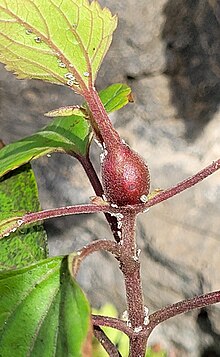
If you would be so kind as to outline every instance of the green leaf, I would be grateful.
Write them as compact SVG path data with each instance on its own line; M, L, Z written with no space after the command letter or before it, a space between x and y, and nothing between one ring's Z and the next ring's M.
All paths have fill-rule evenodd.
M88 351L91 344L90 337L90 309L86 298L79 286L69 273L67 258L58 257L38 262L37 264L18 270L0 273L0 289L1 293L0 306L0 357L51 357L55 356L60 357L71 357L92 356Z
M100 91L99 94L101 100L108 114L109 113L118 110L124 106L129 102L133 101L131 93L131 88L128 86L124 84L116 83Z
M17 221L17 218L25 211L37 211L41 208L38 199L38 193L34 174L29 165L25 165L11 173L0 179L0 232L10 226L14 224L13 220ZM29 264L33 263L46 257L47 251L46 233L44 230L43 225L38 223L32 226L19 230L0 240L0 270L22 267Z
M83 116L76 115L72 115L67 117L58 117L47 126L40 131L33 135L11 144L4 147L0 150L0 177L11 170L12 170L29 161L50 153L57 152L68 152L70 151L79 155L86 155L91 135L91 131L89 123Z
M4 175L8 172L32 160L54 152L71 152L83 156L87 154L88 149L92 136L90 124L86 118L87 114L86 109L78 106L65 106L45 114L47 116L57 118L47 126L35 134L31 136L10 144L4 147L0 151L0 177ZM124 106L130 101L131 89L126 85L118 83L112 85L101 91L99 94L107 112L109 113L119 109ZM1 223L0 225L0 232L1 230Z
M116 83L111 85L104 89L98 93L107 113L110 113L120 109L128 103L133 101L131 90L129 86L120 83ZM88 116L86 104L81 107L77 106L78 105L73 106L69 106L61 107L57 109L51 111L43 115L50 117L69 116L74 114L77 115L81 115Z
M79 0L38 0L32 1L28 0L24 2L13 0L0 0L0 61L6 64L7 69L14 72L20 78L31 78L40 79L58 84L68 85L80 93L79 86L84 87L94 83L98 70L109 47L112 39L112 35L117 25L117 18L111 14L107 8L102 9L97 1Z

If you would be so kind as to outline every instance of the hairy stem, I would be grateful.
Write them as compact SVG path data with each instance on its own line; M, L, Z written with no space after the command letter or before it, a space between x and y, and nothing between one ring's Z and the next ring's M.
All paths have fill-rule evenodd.
M92 319L93 325L104 326L105 326L117 329L129 336L133 336L133 332L129 326L127 326L127 323L117 318L115 318L104 316L96 315L92 315Z
M123 218L121 220L122 225L121 230L121 246L120 267L122 272L124 276L126 293L128 314L128 325L135 333L130 338L130 350L129 357L140 357L145 356L147 338L141 334L139 336L138 332L141 332L144 328L144 322L145 318L143 296L142 286L140 274L140 264L136 246L135 230L136 214L134 214L130 211L128 211L123 214Z
M2 226L1 228L0 239L7 236L12 232L14 232L19 228L24 225L33 223L41 221L47 219L69 215L80 214L92 213L103 212L115 212L115 208L112 207L106 203L104 204L86 204L82 205L68 206L52 209L35 212L27 213L22 216L13 217L9 218L6 223L10 222L10 226L6 225L5 231Z
M108 204L104 205L88 204L82 204L84 205L79 205L60 207L61 208L50 209L42 211L30 213L25 214L21 219L22 220L24 224L31 223L55 217L59 217L68 215L79 214L83 214L101 212L105 212L110 210L110 208Z
M122 357L120 353L117 349L115 345L114 345L106 335L99 326L94 326L94 334L97 339L101 344L105 350L106 350L110 357Z
M109 240L97 240L84 246L81 250L77 251L77 254L74 253L72 256L72 263L71 261L73 275L76 276L83 260L89 255L95 252L102 250L108 251L116 257L116 259L120 259L119 258L120 253L118 244L116 242Z
M155 205L170 198L195 185L206 178L212 174L216 171L220 169L220 159L218 159L211 164L200 171L194 175L180 182L174 186L163 191L159 193L153 198L148 201L144 206L144 209Z
M184 313L197 308L202 308L206 306L220 302L220 290L213 292L209 293L194 297L194 298L187 299L163 308L157 311L149 316L149 321L150 321L147 327L148 331L148 336L154 328L160 323L180 314Z
M94 87L90 87L88 91L84 91L83 94L91 112L97 125L105 144L107 150L115 150L117 144L121 143L121 140L119 135L115 129L113 127L111 122L101 101L95 88Z
M97 196L98 196L102 197L103 193L104 193L103 188L95 170L89 156L84 157L82 156L76 156L77 158L80 162L85 171L90 182ZM117 221L116 217L112 216L108 213L104 213L106 218L108 222L114 237L117 242L119 242L119 239L117 231Z

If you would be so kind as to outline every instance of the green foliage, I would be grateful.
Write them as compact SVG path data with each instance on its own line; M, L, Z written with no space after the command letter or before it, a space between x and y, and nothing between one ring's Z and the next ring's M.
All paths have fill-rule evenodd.
M82 156L86 156L92 136L91 127L87 118L86 108L74 107L63 107L52 111L46 114L47 116L56 117L51 123L35 134L13 143L6 146L0 150L0 177L4 175L8 172L30 161L38 158L44 155L53 153L54 152L68 152ZM128 86L119 83L110 86L100 92L100 97L105 107L106 111L110 113L123 107L128 103L131 90Z
M8 224L13 224L13 217L17 217L21 210L30 211L38 211L40 208L38 197L38 192L34 175L29 164L27 164L0 179L0 232L3 227L3 223L8 221ZM43 225L39 223L16 232L0 240L0 270L21 267L33 263L46 257L47 250L46 233L44 230ZM6 219L10 217L9 221Z
M101 99L107 113L109 113L118 110L124 106L129 102L132 102L131 89L127 85L118 83L114 84L99 92L100 99Z
M69 267L74 268L73 256L52 258L43 260L47 256L46 235L42 224L35 224L15 231L0 241L0 266L3 270L0 274L0 357L48 357L52 356L91 357L91 331L90 308L85 296L76 282ZM79 0L40 0L21 2L17 0L0 0L0 61L6 64L6 68L14 72L20 78L33 78L67 86L87 98L93 89L98 70L109 47L118 20L107 8L102 9L97 1ZM88 153L93 131L88 119L94 120L85 103L82 107L73 106L60 108L46 114L50 117L56 117L48 125L35 134L8 145L0 150L0 235L16 225L20 227L18 219L26 212L39 210L38 194L34 176L28 162L41 156L55 152L62 152L85 157ZM131 90L127 85L114 84L99 93L107 114L119 109L132 100ZM103 328L125 357L128 353L128 338L117 330ZM94 342L93 356L105 357L106 353ZM101 313L116 317L117 311L109 304ZM164 357L165 353L155 354L150 348L146 353L146 357Z
M102 9L96 0L91 3L86 0L67 0L63 1L57 0L48 0L46 3L44 0L26 1L25 4L16 0L0 0L0 61L6 64L7 69L17 74L18 78L31 78L40 79L58 84L67 85L74 88L75 91L79 91L79 86L86 87L95 80L98 70L109 47L112 39L112 35L117 25L117 18L111 15L110 11L106 8Z
M87 120L82 115L73 115L66 117L59 117L54 120L47 126L32 136L28 137L6 146L0 150L0 160L1 164L0 171L0 176L29 161L40 157L49 153L71 151L72 153L76 153L80 155L85 155L88 147L91 134L90 126Z
M30 356L37 357L49 357L55 356L64 357L68 356L79 357L83 356L88 357L88 350L90 343L90 308L85 296L69 272L67 258L58 257L38 262L39 263L17 270L13 270L0 273L0 289L1 293L0 314L0 357L26 357Z

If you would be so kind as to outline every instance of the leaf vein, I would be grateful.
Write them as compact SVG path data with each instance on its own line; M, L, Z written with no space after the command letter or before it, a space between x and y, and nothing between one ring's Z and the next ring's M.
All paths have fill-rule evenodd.
M66 84L64 78L58 75L57 74L56 72L52 71L47 67L33 60L31 60L25 57L20 55L18 57L17 53L8 48L7 47L7 51L14 55L17 58L15 59L19 61L22 59L24 62L29 63L39 68L45 70L43 71L49 72L52 76L52 77L57 79L57 80L63 84ZM29 73L21 69L18 70L24 74L28 74ZM13 63L15 61L7 59L7 61L6 65L11 62ZM47 74L43 75L44 74L37 74L38 75L41 77L47 76ZM35 71L32 76L36 76L36 73ZM31 75L30 71L29 74L30 75ZM5 46L4 48L6 48Z
M71 32L76 39L79 44L82 51L85 57L87 64L87 70L91 72L90 60L89 59L88 54L80 37L77 32L69 21L64 13L53 1L54 0L50 0L50 1L54 6L55 7L60 11L61 15L69 27L71 31Z
M11 310L10 313L5 321L5 323L2 329L1 328L0 338L4 331L6 329L9 321L13 316L14 318L14 314L16 310L25 300L31 293L35 288L36 285L38 285L44 281L57 271L59 269L59 265L57 265L57 266L49 270L48 271L45 275L41 276L38 280L35 281L33 286L30 287L30 289L26 290L26 292L18 302L18 303L14 305L14 309Z
M39 31L35 28L31 26L27 22L23 21L15 14L14 14L9 10L6 12L10 15L15 17L18 23L24 26L28 27L38 35L53 51L61 58L62 58L62 62L64 62L70 72L74 72L73 73L78 81L78 82L82 83L83 81L80 75L76 69L72 67L70 62L57 46L54 43L51 39L46 37ZM73 86L76 92L80 93L80 92L79 88L76 87L78 86ZM29 74L23 71L24 74L28 75ZM66 84L65 82L63 83L63 78L61 84ZM3 9L1 5L0 8L1 9L5 10ZM61 80L59 79L58 79L59 81Z
M56 299L59 292L60 287L58 285L58 287L54 292L51 300L47 306L47 314L41 316L43 317L40 319L39 320L37 327L34 334L33 335L32 344L29 349L27 357L31 357L31 352L32 352L36 342L38 335L39 332L42 325L46 318L48 313L52 306L52 305ZM56 349L56 346L55 347Z

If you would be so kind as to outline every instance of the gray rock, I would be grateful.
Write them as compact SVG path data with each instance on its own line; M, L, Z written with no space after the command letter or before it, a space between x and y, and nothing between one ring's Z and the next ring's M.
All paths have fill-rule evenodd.
M131 85L136 101L112 116L113 123L124 139L146 159L151 171L152 189L169 187L198 171L220 156L220 121L219 102L220 98L219 17L219 1L190 0L126 1L115 2L103 0L102 4L107 6L119 15L119 25L114 37L113 44L99 73L96 87L101 88L115 82L125 82ZM141 258L145 301L151 312L168 304L220 288L220 234L219 172L207 180L176 197L153 208L146 214L139 217L137 227L138 243L142 251ZM48 120L42 113L63 105L79 103L80 99L65 88L35 81L18 81L1 67L0 81L1 137L7 143L30 134L46 124ZM176 356L220 356L220 309L218 304L204 310L196 311L171 319L155 329L150 342L159 342L170 350L176 351ZM83 171L75 160L55 153L51 158L44 157L34 163L43 208L86 202L93 192ZM118 272L117 264L108 254L100 253L87 259L80 271L79 278L92 303L96 306L107 301L114 302L121 313L125 308L122 276ZM49 234L51 255L68 253L95 239L112 237L102 215L87 216L52 219L46 223ZM92 149L92 156L95 165L99 171L99 149L94 145Z

